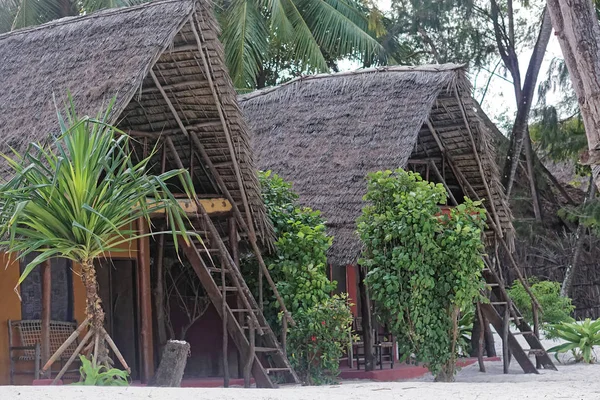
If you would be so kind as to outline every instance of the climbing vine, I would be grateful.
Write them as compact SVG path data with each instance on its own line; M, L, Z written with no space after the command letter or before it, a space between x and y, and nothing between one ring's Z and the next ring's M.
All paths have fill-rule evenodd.
M365 199L368 203L358 221L358 231L365 248L360 263L368 268L366 283L377 309L377 314L388 322L399 343L401 352L406 355L414 354L416 361L425 363L438 380L453 380L458 349L457 342L459 331L458 323L461 309L467 310L478 297L483 285L481 274L483 267L481 253L483 249L482 238L485 216L485 212L480 203L465 199L464 203L451 209L449 213L442 213L440 205L446 203L446 191L442 185L426 182L417 174L400 170L377 172L368 175L368 189Z

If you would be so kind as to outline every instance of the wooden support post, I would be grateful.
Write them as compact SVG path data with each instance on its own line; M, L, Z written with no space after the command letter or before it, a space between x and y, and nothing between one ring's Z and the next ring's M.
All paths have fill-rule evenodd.
M255 332L254 319L249 316L247 320L249 331L249 350L246 359L246 364L244 367L244 388L250 388L250 381L252 366L254 362L255 354Z
M503 348L503 370L504 374L508 374L509 372L510 359L509 348L509 334L510 318L510 314L508 305L506 305L504 309L503 324L502 326L503 330L502 334Z
M231 256L234 261L235 265L239 268L239 253L238 236L236 219L233 217L228 218L229 232L229 243Z
M480 372L486 372L486 371L483 359L483 351L485 335L485 325L484 327L485 322L481 311L481 307L479 301L476 304L477 317L479 325L480 331L479 329L477 353ZM471 338L472 341L475 338Z
M362 323L365 363L365 371L370 371L374 369L375 359L373 352L374 346L371 312L371 304L367 289L364 283L366 272L362 266L358 266L359 274L359 291L361 299L361 305Z
M534 303L533 305L532 303L532 312L534 323L534 334L539 340L539 317L537 308ZM537 370L542 368L541 356L536 353L535 358L536 356L536 366Z
M286 318L282 318L282 331L281 342L282 350L283 354L287 357L287 337L288 323Z
M142 358L142 383L147 383L154 373L152 318L151 291L150 270L150 262L149 239L146 237L138 240L138 285L140 296L140 308L141 320L140 339ZM142 234L148 233L149 229L146 219L140 218L138 221L138 231Z
M51 260L46 260L41 264L42 286L42 302L41 325L41 358L42 364L45 364L49 359L51 355L50 352L50 332L51 310ZM51 369L46 372L44 378L51 378ZM36 364L36 369L40 367Z
M227 312L227 303L226 280L226 276L225 272L226 264L223 259L221 263L222 295L222 315L221 313L222 321L222 341L223 363L223 369L224 387L229 387L229 375L228 352L228 347Z

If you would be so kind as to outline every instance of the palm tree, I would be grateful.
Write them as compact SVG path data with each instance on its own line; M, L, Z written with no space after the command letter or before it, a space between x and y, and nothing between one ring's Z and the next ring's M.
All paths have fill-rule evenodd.
M236 88L255 88L259 77L268 61L283 55L287 60L298 64L303 72L328 72L333 61L345 58L353 58L367 64L385 61L384 49L376 38L385 33L382 22L382 16L376 7L368 2L360 2L356 0L222 0L216 9L223 31L221 38L225 48L227 65Z
M190 178L186 170L172 170L155 177L147 173L149 157L137 162L133 161L128 147L130 138L122 132L107 123L112 109L112 103L98 118L78 117L71 99L65 121L59 112L60 136L50 145L30 144L24 154L15 153L12 157L4 155L14 175L0 186L0 243L22 260L30 253L38 254L25 268L18 282L19 285L36 266L55 257L63 257L81 265L82 271L81 277L86 290L86 320L78 330L88 327L88 332L79 347L94 339L93 365L100 356L100 363L109 363L104 342L105 338L123 363L122 357L103 328L104 316L98 292L94 260L109 252L120 251L120 246L154 233L142 234L131 227L140 219L150 220L151 213L164 210L171 225L171 235L181 235L185 241L190 240L185 231L185 213L167 186L166 182L178 177L188 196L194 196ZM51 359L55 359L61 354L55 354Z

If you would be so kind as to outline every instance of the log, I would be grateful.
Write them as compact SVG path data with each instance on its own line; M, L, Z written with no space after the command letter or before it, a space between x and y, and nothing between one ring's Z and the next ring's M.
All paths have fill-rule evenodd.
M169 340L164 348L159 366L155 374L149 381L148 386L159 387L180 387L190 350L190 344L184 341Z

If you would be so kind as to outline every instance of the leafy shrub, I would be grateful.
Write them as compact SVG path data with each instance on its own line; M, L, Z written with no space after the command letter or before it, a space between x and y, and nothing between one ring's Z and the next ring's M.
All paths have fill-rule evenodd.
M570 298L561 296L560 293L560 283L551 281L541 281L534 278L530 279L531 290L542 308L542 312L539 317L539 322L544 325L544 329L552 331L551 327L547 324L556 324L562 322L566 322L573 321L570 315L574 309ZM531 299L520 281L515 281L512 286L508 291L511 298L527 322L533 324L533 316Z
M302 381L307 385L334 383L339 373L339 359L350 344L352 316L346 295L339 296L335 295L308 309L304 309L295 314L296 326L290 329L288 339L288 352L292 365Z
M455 362L458 352L459 310L469 310L484 285L480 275L483 268L482 251L482 232L486 212L479 207L480 203L465 199L465 203L451 209L449 215L442 215L439 205L446 203L446 192L443 186L423 181L418 174L399 169L395 171L376 172L368 175L368 190L365 198L370 204L366 206L358 220L358 232L366 248L360 263L369 269L366 280L371 296L383 318L390 322L390 328L397 337L403 354L414 354L417 361L424 362L438 380L452 380L455 372Z
M268 215L274 227L276 236L275 253L265 257L265 261L288 310L293 314L300 311L305 311L329 298L329 294L335 289L337 283L329 281L326 273L327 259L326 253L334 239L326 233L325 222L318 211L299 206L297 202L298 196L292 191L291 184L270 171L259 173L263 199L265 203ZM265 299L265 317L273 324L277 324L277 316L280 310L276 299L272 296ZM244 262L243 268L245 276L249 278L249 284L257 293L256 273L259 267L253 258Z
M129 383L128 379L130 375L125 371L114 368L110 369L103 365L93 366L91 361L85 357L80 355L81 365L80 369L81 381L73 384L77 385L96 386L127 386Z
M468 357L470 352L471 344L472 333L474 321L475 312L475 308L472 306L465 311L461 311L460 316L458 323L458 343L459 355Z
M547 350L550 353L554 352L558 361L558 354L572 351L576 361L582 361L586 363L594 363L596 359L593 347L600 345L600 319L593 322L589 318L582 322L562 322L551 325L554 335L566 342Z

